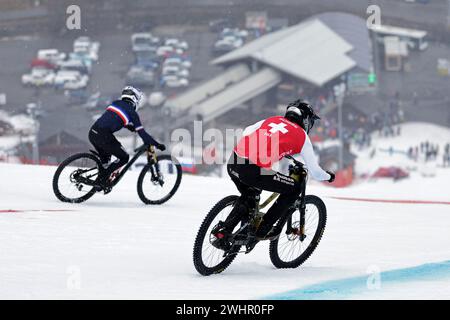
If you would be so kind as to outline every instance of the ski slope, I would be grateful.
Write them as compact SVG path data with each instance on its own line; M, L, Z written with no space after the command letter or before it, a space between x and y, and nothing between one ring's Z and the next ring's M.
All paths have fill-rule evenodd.
M59 202L53 195L51 181L55 167L0 164L0 299L254 299L265 298L290 299L347 299L396 298L425 299L450 298L450 266L444 262L450 260L450 205L442 204L387 203L340 200L332 197L355 197L377 199L450 201L449 190L450 170L438 169L436 177L427 179L415 172L410 179L395 182L382 180L355 185L346 189L336 189L316 183L309 184L308 193L323 197L328 209L328 221L324 236L317 250L302 267L292 270L277 270L272 266L268 256L268 243L260 243L251 254L238 256L234 263L222 274L204 277L197 274L192 264L192 246L200 223L213 204L226 195L237 193L229 179L184 176L178 193L166 204L159 206L146 206L141 203L136 192L137 172L130 172L109 195L98 194L83 204L67 204Z

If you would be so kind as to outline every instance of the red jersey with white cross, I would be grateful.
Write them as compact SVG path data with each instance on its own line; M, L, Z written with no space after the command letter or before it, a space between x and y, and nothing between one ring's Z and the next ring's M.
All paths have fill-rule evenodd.
M254 131L243 137L238 143L234 150L237 155L243 158L249 159L253 163L263 168L269 168L281 159L286 155L292 155L300 153L303 147L306 137L306 133L303 128L281 116L275 116L262 121L256 128L252 128Z

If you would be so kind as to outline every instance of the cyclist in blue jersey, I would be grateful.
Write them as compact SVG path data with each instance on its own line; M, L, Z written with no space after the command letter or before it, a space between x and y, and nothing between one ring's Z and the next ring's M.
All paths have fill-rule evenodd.
M145 144L149 146L152 145L163 152L166 148L165 145L158 142L150 135L146 132L136 111L141 102L143 95L141 91L131 86L126 86L122 91L120 100L113 101L106 109L102 115L92 126L89 132L89 140L98 152L102 164L105 169L105 173L99 180L100 185L97 188L103 188L109 183L111 174L129 161L129 155L123 148L120 142L115 138L114 133L125 127L132 132L137 132ZM110 162L112 154L118 159L113 162Z

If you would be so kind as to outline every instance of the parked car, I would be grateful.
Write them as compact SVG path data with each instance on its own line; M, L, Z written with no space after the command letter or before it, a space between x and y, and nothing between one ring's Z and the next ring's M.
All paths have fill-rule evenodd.
M100 46L100 43L91 41L89 37L79 37L74 41L73 46L73 52L76 53L83 54L90 58L93 62L98 60L98 54Z
M212 32L219 32L225 28L227 27L231 27L233 23L227 18L220 18L222 19L213 20L209 22L209 30Z
M156 52L158 57L167 57L172 54L182 55L184 52L184 50L170 46L166 46L160 46L157 50Z
M135 52L152 49L156 50L157 45L159 44L160 40L159 38L154 36L150 33L136 33L131 36L132 48L132 50Z
M87 64L84 60L72 59L70 59L59 63L60 70L78 71L79 72L85 74L89 74L91 71L91 64Z
M180 66L163 66L161 74L164 76L167 75L174 75L179 76L184 78L188 78L190 74L188 70Z
M159 61L159 59L156 54L156 51L150 50L143 50L135 52L136 56L136 65L146 68L155 69L159 67L158 59Z
M177 57L169 57L171 58L166 58L163 63L163 67L170 66L182 67L187 69L191 68L192 64L191 61Z
M56 64L61 61L62 61L66 58L66 54L56 49L43 49L38 51L37 55L37 59L44 60L45 60L51 63Z
M41 105L36 103L28 103L26 106L26 113L32 117L37 118L41 118L45 116L46 114L45 110L43 110Z
M64 83L64 84L63 88L67 90L74 90L81 89L87 87L89 81L89 77L87 75L79 74L69 79Z
M54 81L54 84L57 88L64 87L65 83L71 81L77 81L82 75L79 71L69 70L59 70L56 74ZM88 78L87 74L82 76L84 76Z
M219 37L224 38L228 36L231 36L243 39L245 39L249 36L249 32L247 30L236 28L224 28L221 33Z
M231 35L223 37L221 40L218 41L221 41L225 43L230 43L234 48L238 48L242 46L244 43L244 41L239 37Z
M186 87L190 84L189 83L188 79L174 75L165 75L167 76L163 76L161 80L162 85L171 88Z
M93 63L93 61L90 57L90 56L84 53L80 52L73 52L69 54L69 59L59 64L64 64L64 62L71 61L71 60L74 61L70 63L74 63L81 62L88 70L88 72L91 72Z
M35 58L34 60L33 58L30 64L31 68L42 68L50 70L55 70L59 67L57 65L53 63L46 60L40 59Z
M220 40L216 42L213 48L213 54L216 55L221 55L229 52L235 49L235 47L231 44L227 42L224 42Z
M189 48L188 43L185 41L174 38L168 38L170 39L166 39L165 44L166 46L170 46L185 51Z
M154 85L155 75L154 73L151 69L147 69L142 67L138 65L133 65L131 67L127 73L126 80L128 84L139 86L152 86Z
M38 87L43 86L48 86L53 85L55 77L55 73L53 71L46 68L36 67L37 68L33 68L29 74L23 74L21 80L23 85L28 86L34 86Z

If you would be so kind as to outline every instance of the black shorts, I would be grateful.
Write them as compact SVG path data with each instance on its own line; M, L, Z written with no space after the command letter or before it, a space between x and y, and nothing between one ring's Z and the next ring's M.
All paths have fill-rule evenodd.
M227 171L233 181L237 186L241 193L250 186L263 190L275 192L282 194L297 193L300 187L300 182L296 182L293 178L270 169L266 169L259 167L248 160L238 156L233 152L227 164Z
M129 155L123 148L121 144L115 137L111 131L97 126L94 124L89 132L89 140L94 147L100 155L100 159L102 163L107 163L110 159L112 154L119 159L119 167L127 163L129 159Z

